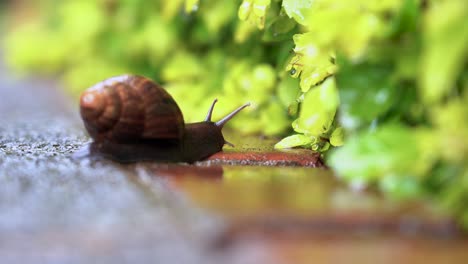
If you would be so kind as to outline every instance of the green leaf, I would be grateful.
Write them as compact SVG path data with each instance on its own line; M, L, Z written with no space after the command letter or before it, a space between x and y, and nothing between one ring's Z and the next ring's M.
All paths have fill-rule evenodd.
M247 20L247 19L250 14L252 6L253 5L252 0L244 0L239 8L238 12L238 16L240 20Z
M425 17L424 21L423 36L424 44L421 60L421 73L418 80L420 83L420 90L423 96L424 101L428 103L437 102L450 92L455 84L456 78L466 64L468 52L468 21L466 13L468 5L465 0L448 1L436 2L430 5L430 8Z
M380 117L386 113L393 105L397 104L399 97L398 87L392 80L393 69L387 65L377 65L361 63L362 64L352 64L344 63L340 66L341 71L336 75L337 84L339 88L341 104L340 111L341 117L340 122L343 127L347 129L355 129L361 126L370 124L375 119Z
M295 102L297 97L299 93L299 80L288 75L285 75L281 80L278 85L277 91L277 95L280 101L284 107L288 107L293 103Z
M416 30L419 19L420 13L420 1L416 0L403 0L403 3L399 11L395 16L391 24L390 31L390 36L394 37L402 33Z
M199 7L199 0L186 0L185 3L185 12L188 13L195 11L197 11Z
M291 18L295 19L298 23L303 24L304 24L305 18L305 11L306 11L312 7L314 0L282 0L282 5L287 15Z
M391 175L398 175L404 177L419 177L425 174L432 165L432 162L426 158L428 155L427 150L422 143L430 138L424 136L420 131L407 128L396 124L379 127L375 132L363 132L355 135L348 139L345 145L340 148L335 150L329 157L328 163L346 180L367 183L372 183Z
M462 98L453 99L442 105L432 107L430 113L430 119L434 126L434 131L437 135L436 148L442 159L454 164L465 164L468 157L468 91Z
M274 148L279 149L289 148L298 147L300 146L305 147L310 145L315 142L315 139L301 134L297 134L295 135L289 136L283 139L279 142L275 144Z
M424 191L419 178L414 177L411 175L393 175L391 174L384 177L379 183L379 188L387 194L394 199L401 200L405 200L417 198L422 195Z
M253 22L259 29L263 29L265 24L265 19L267 8L269 7L271 0L244 0L239 8L238 12L238 16L240 20L249 20Z
M296 31L295 29L297 25L295 21L291 19L286 16L277 16L266 28L264 34L262 38L263 41L271 42L275 42L285 40L290 40Z
M333 122L337 107L339 102L338 91L337 91L334 78L327 78L320 86L315 87L305 94L304 100L302 103L302 108L298 119L293 122L293 128L296 132L308 135L318 136L328 132Z
M296 54L290 61L290 62L286 68L286 70L290 72L293 77L300 77L301 80L300 85L303 92L307 92L311 87L316 85L329 76L335 73L337 69L336 65L333 63L331 58L333 54L332 50L330 48L321 46L316 40L316 36L311 33L306 33L302 34L297 34L293 36L295 46L294 51Z
M344 140L343 129L342 127L337 127L332 133L330 137L330 144L334 146L341 146L344 144Z

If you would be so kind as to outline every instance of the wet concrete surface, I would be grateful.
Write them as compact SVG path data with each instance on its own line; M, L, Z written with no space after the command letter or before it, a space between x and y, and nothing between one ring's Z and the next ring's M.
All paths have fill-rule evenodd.
M72 159L71 154L89 142L79 118L76 103L61 93L58 84L38 78L17 80L0 65L0 263L309 263L313 261L329 263L368 263L369 259L413 263L464 263L468 257L468 243L450 219L428 202L417 201L413 204L403 204L385 199L377 193L352 191L337 180L330 171L322 167L317 155L307 151L295 150L278 153L271 149L272 141L249 138L242 141L228 137L238 145L238 149L229 149L195 165L144 163L122 165L104 160Z

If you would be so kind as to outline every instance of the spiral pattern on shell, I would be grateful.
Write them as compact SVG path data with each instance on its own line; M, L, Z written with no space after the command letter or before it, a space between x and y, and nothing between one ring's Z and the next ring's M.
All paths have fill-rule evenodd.
M86 128L91 137L97 141L107 140L124 143L137 142L146 140L161 139L174 139L179 140L183 137L184 129L184 122L182 113L173 98L159 85L147 78L141 76L129 75L123 75L107 79L89 88L81 95L80 102L80 112Z

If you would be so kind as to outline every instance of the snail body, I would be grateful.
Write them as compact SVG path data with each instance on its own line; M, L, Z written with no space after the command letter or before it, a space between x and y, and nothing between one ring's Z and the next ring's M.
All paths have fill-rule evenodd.
M211 118L216 99L212 104L204 121L195 123L185 124L182 113L173 98L161 86L147 78L135 75L123 75L104 80L84 91L80 98L80 113L87 131L93 140L90 151L119 162L153 161L184 162L193 162L204 159L217 152L221 151L225 144L229 144L224 138L221 131L225 123L250 104L245 104L238 108L218 122L212 122Z

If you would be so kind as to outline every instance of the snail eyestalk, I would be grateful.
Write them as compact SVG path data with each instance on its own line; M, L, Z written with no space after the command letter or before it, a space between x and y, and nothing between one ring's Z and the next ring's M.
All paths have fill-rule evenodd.
M230 146L231 147L235 147L234 144L231 143L225 140L224 143L226 145Z
M238 113L243 109L251 105L249 104L251 103L246 103L235 110L226 116L222 119L217 122L216 123L216 127L217 125L220 129L221 128L231 119Z
M207 115L204 121L206 121L210 122L211 120L212 115L214 107L218 100L216 99L214 99L214 100L208 111Z

